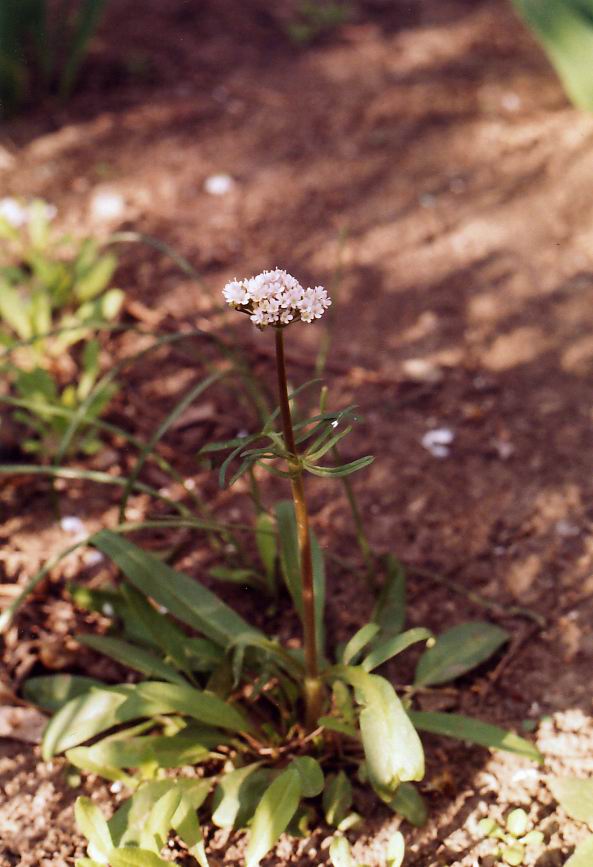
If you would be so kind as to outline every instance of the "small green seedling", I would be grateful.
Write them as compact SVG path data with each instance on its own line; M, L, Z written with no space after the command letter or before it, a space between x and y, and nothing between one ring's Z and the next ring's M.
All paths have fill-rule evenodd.
M530 828L530 821L526 812L519 808L510 812L506 818L504 829L492 817L486 817L479 822L478 829L481 836L499 840L498 845L493 849L491 854L497 859L510 867L518 867L523 864L527 848L532 847L539 847L543 844L544 836L540 830Z
M333 867L365 867L367 866L354 860L349 842L343 835L336 835L332 840L329 849L330 860ZM403 835L397 830L390 838L387 845L384 867L401 867L404 861L405 853L405 843Z

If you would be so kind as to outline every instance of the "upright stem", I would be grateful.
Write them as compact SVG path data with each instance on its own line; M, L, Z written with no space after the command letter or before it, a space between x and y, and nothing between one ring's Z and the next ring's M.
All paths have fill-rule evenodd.
M287 459L291 478L292 495L295 509L300 559L303 614L303 632L306 675L304 689L304 696L307 728L312 729L316 726L323 694L318 669L315 622L315 603L310 528L304 490L303 473L294 436L288 393L284 350L283 329L276 328L276 354L279 400L284 438L288 455Z

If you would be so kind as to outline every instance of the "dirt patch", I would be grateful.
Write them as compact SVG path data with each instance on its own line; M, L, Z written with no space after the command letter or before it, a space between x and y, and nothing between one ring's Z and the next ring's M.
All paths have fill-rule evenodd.
M209 334L241 345L274 400L269 340L221 308L219 290L226 280L279 264L306 281L332 286L330 390L332 404L355 401L365 417L345 450L345 458L371 452L378 458L354 483L374 547L395 552L410 568L410 623L438 628L480 615L504 624L514 635L509 654L455 689L451 707L517 729L530 720L547 761L543 772L518 759L428 740L429 770L423 789L431 805L431 821L424 831L405 829L411 865L475 865L485 853L475 834L475 820L523 804L547 833L549 854L532 853L538 867L560 865L582 832L555 809L545 784L545 773L587 773L593 770L590 674L592 655L593 459L590 442L593 347L591 174L593 170L593 119L570 109L542 56L504 3L427 0L416 4L360 2L350 21L303 51L290 42L284 29L292 4L170 2L147 1L141 18L126 0L113 5L79 92L66 107L46 106L4 126L1 134L0 189L3 195L43 196L57 205L63 228L106 235L114 229L133 229L158 236L180 250L203 274L199 286L154 250L122 245L119 279L127 294L127 317L148 327L201 328L205 333L126 373L113 419L143 438L202 373L213 351ZM60 761L44 766L34 750L6 740L0 756L0 865L71 864L82 848L71 818L75 790L66 784ZM56 522L45 483L5 481L0 494L3 518L0 583L21 582L70 539ZM222 493L194 458L203 442L254 426L253 412L239 401L240 390L213 392L203 416L167 436L162 449L222 516L246 514L245 489ZM40 646L53 635L62 636L67 668L69 640L81 624L64 593L64 580L90 565L75 556L53 574L6 639L5 678L15 689L30 671L40 671ZM321 542L347 559L357 560L347 505L338 490L316 481L308 486ZM337 565L330 570L330 628L338 638L360 625L370 604L364 588ZM62 514L75 514L92 530L116 520L117 497L85 486L69 485L62 495ZM289 347L295 384L312 376L322 327L291 329ZM398 820L379 810L353 837L357 858L380 865L382 843ZM309 841L283 842L269 864L317 864L326 858L326 833L319 829ZM209 555L203 543L184 539L180 566L200 577ZM453 433L447 456L438 458L422 445L424 435L436 427ZM226 864L240 863L241 840L211 839L213 856ZM133 456L115 441L100 461L126 472ZM222 171L233 179L228 194L213 197L203 188L207 178ZM135 351L138 340L127 334L105 343L113 359ZM81 785L106 805L118 797L92 778ZM257 606L248 591L232 601L248 616ZM515 608L527 606L546 620L540 631ZM131 500L130 516L146 514L147 499ZM475 591L496 607L486 608L471 601ZM269 502L280 488L262 481ZM142 478L162 484L153 468ZM107 195L119 210L101 208Z

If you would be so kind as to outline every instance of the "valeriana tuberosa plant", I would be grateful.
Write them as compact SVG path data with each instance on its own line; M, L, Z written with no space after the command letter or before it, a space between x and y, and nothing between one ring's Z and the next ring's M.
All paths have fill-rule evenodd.
M160 856L172 831L202 867L209 867L201 821L226 829L248 829L245 867L257 867L284 832L301 837L322 818L336 833L329 852L332 865L352 864L345 833L363 820L352 809L356 786L371 786L379 800L413 824L423 825L428 811L415 784L424 777L424 755L418 729L540 759L532 744L514 734L458 714L417 711L412 705L417 693L440 686L480 665L509 639L508 633L492 623L460 623L436 638L423 626L405 630L405 573L393 556L382 558L382 589L374 601L371 618L343 645L325 647L325 572L322 553L309 521L304 488L306 472L325 479L347 475L371 463L369 455L340 466L321 462L351 429L343 423L353 417L353 406L336 412L322 408L309 418L292 415L296 397L310 382L288 393L284 344L286 327L319 319L331 303L323 287L305 289L285 271L277 269L224 286L225 301L275 339L279 405L258 433L203 447L200 455L229 451L218 473L224 485L230 463L239 461L230 483L258 465L290 482L293 497L266 511L261 502L254 530L260 562L253 563L243 549L237 555L248 559L211 575L255 587L254 605L264 591L280 600L282 580L302 623L303 649L292 648L257 629L201 583L124 538L131 525L100 531L87 541L116 565L124 577L118 588L72 588L79 605L111 614L116 635L80 635L78 641L141 673L143 680L110 686L71 674L33 678L26 685L25 696L54 714L44 734L42 750L45 760L63 752L71 765L123 785L131 796L108 821L89 798L77 799L77 824L89 841L88 856L77 867L168 865ZM390 680L373 672L417 644L429 645L419 656L413 683L397 693ZM186 514L149 525L193 527L206 533L218 525ZM387 867L400 867L404 853L404 840L396 836L386 854ZM251 532L249 525L233 525L233 532Z
M295 277L280 269L274 269L245 280L229 282L223 289L224 299L237 311L247 314L255 325L261 330L271 327L275 333L276 364L279 402L286 461L290 478L297 527L303 613L302 617L306 674L304 685L305 716L306 726L310 730L315 727L320 711L323 689L319 674L315 627L315 596L310 528L304 485L304 467L299 454L294 432L289 397L284 346L284 331L289 324L299 322L310 323L320 318L332 302L323 286L304 289Z

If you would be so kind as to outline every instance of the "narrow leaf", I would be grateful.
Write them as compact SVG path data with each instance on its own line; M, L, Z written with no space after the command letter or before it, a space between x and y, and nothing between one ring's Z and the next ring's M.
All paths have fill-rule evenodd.
M187 797L183 797L178 809L173 817L172 824L181 839L185 844L190 852L197 860L201 867L209 867L204 844L202 832L198 819L196 808Z
M112 837L117 846L132 845L138 845L142 830L145 826L154 804L168 791L172 788L182 789L184 803L190 804L193 810L197 810L202 804L208 795L212 785L212 781L206 778L197 780L193 779L167 779L147 782L142 784L140 788L119 808L108 823ZM177 812L172 820L177 821Z
M297 771L293 768L289 768L278 776L265 792L255 812L252 823L250 836L246 854L246 867L258 867L262 858L268 853L286 828L297 810L302 795L301 779Z
M167 608L178 619L199 631L222 647L228 647L242 634L261 634L198 582L166 565L157 557L144 551L127 540L109 531L101 531L92 537L92 544L113 560L136 588Z
M371 622L361 627L352 637L345 646L342 656L342 663L347 666L354 661L360 652L366 645L370 643L380 630L379 624Z
M171 666L164 662L151 652L135 646L119 639L106 636L89 635L76 636L79 642L149 677L156 677L175 684L187 685L186 679Z
M338 826L348 813L352 805L353 799L353 795L352 786L348 777L342 769L336 775L329 778L324 789L322 802L326 821L329 825Z
M278 555L277 546L275 525L270 516L263 512L258 515L256 522L256 542L260 558L265 572L267 585L270 593L273 593L275 588L275 578L276 560Z
M391 637L400 633L405 623L406 609L406 576L403 567L393 555L389 554L384 559L386 574L385 582L380 593L372 615L371 620L379 624L381 628L381 638Z
M108 856L113 846L113 844L107 822L98 806L86 797L79 797L75 803L75 817L78 828L87 839L102 856Z
M461 715L447 713L433 712L411 711L409 715L415 727L419 730L472 743L493 749L497 749L521 755L539 763L543 763L543 758L535 746L523 738L511 732L490 724Z
M379 644L365 657L362 663L362 667L367 671L371 671L403 651L413 644L421 641L425 641L432 638L432 633L428 630L422 627L418 627L409 630L399 635L394 636Z
M23 695L26 700L45 710L53 712L58 710L71 699L89 691L92 686L102 686L101 682L92 678L67 674L59 674L55 675L44 675L27 679L23 687Z

